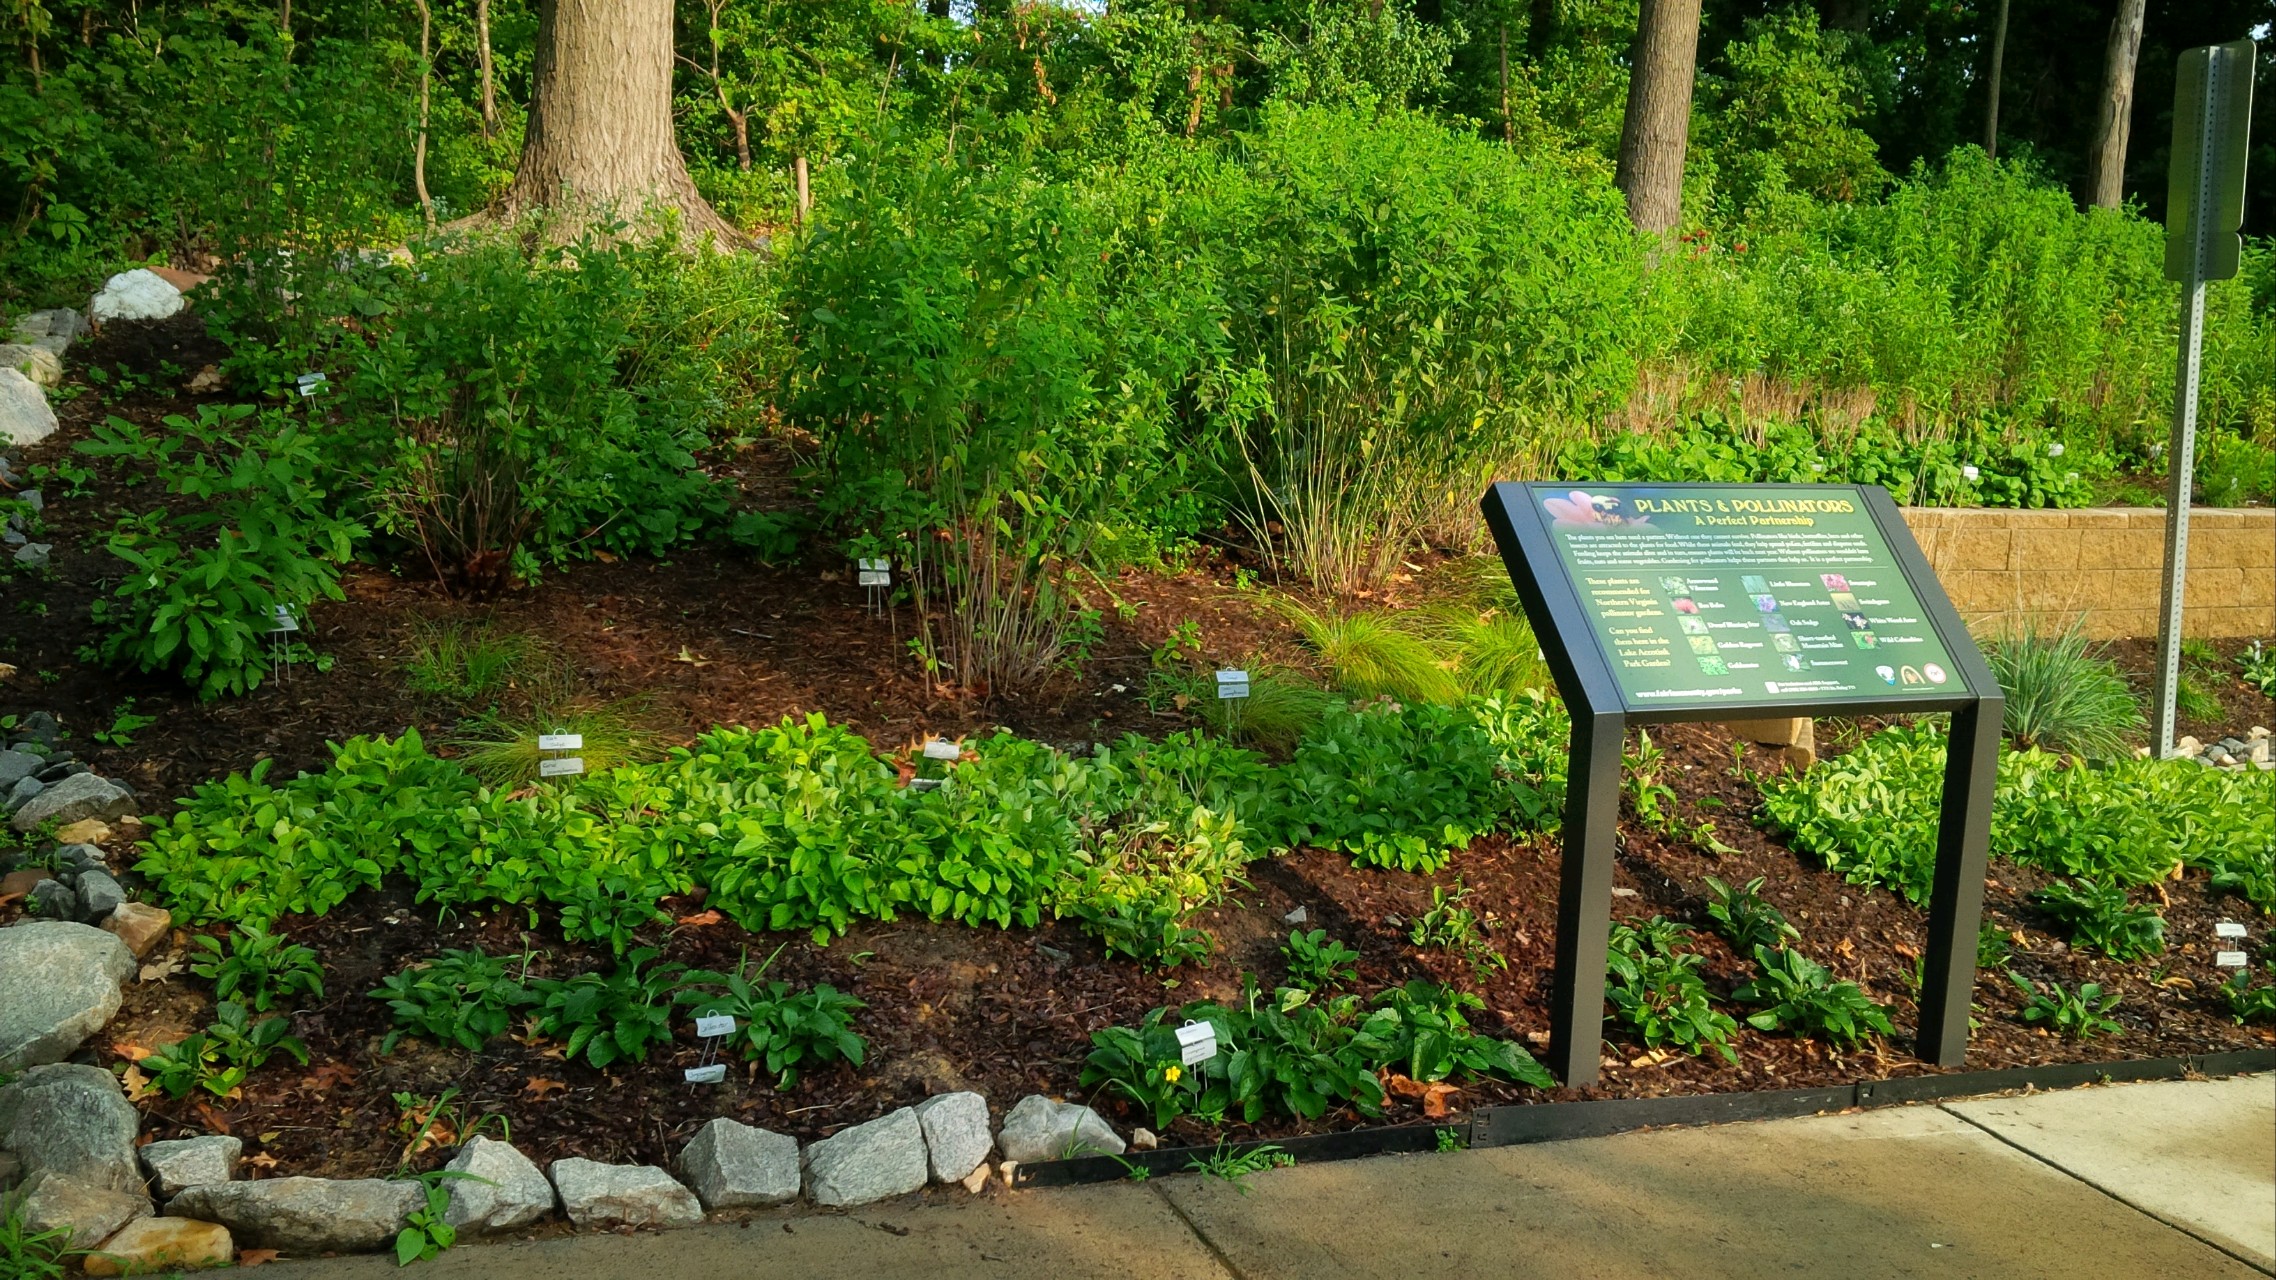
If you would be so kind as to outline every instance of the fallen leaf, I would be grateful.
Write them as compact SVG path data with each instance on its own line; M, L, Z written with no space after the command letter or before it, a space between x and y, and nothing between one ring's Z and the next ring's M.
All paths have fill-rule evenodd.
M345 1063L327 1062L312 1069L303 1080L301 1087L312 1093L323 1094L336 1085L352 1081L358 1073L353 1067Z
M265 1152L262 1152L242 1157L240 1163L266 1171L274 1168L279 1163L275 1156Z
M139 1063L155 1051L134 1041L114 1041L111 1046L112 1053L133 1063Z
M541 1099L551 1092L566 1090L568 1086L562 1081L532 1075L525 1084L524 1092Z
M698 667L711 665L711 660L693 654L688 646L683 644L680 648L679 652L671 661Z
M1845 958L1853 957L1855 953L1855 947L1852 940L1845 937L1835 946L1835 952Z
M1391 1093L1402 1097L1419 1098L1425 1096L1428 1087L1400 1073L1389 1073L1383 1082Z
M717 909L712 909L678 918L675 923L682 926L697 927L715 925L720 923L725 919Z
M615 563L619 560L617 556L606 551L594 551L594 557L603 563Z
M255 1267L275 1261L280 1251L273 1249L239 1249L236 1264L240 1267Z
M1432 1119L1445 1118L1450 1112L1448 1099L1459 1092L1456 1087L1442 1082L1427 1085L1423 1098L1423 1108L1425 1116Z
M1894 948L1897 955L1906 959L1916 959L1920 957L1921 953L1919 949L1905 943L1897 943Z
M152 1095L154 1087L146 1075L135 1065L129 1064L122 1073L122 1084L129 1102L138 1102Z
M0 906L10 905L26 897L26 893L0 894Z
M231 1134L231 1126L226 1116L204 1102L199 1102L194 1105L194 1109L207 1126L210 1132L223 1135Z
M170 954L162 959L141 965L138 978L143 982L164 982L173 975L182 971L184 967L178 955Z

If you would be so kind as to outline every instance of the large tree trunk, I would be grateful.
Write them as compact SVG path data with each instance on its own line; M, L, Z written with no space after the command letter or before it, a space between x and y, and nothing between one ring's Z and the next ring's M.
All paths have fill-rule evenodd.
M2091 203L2099 207L2115 209L2122 204L2125 155L2127 150L2137 56L2144 26L2144 0L2120 0L2109 38L2104 86L2099 106L2095 145L2092 160Z
M1632 222L1639 231L1660 235L1678 226L1700 24L1701 0L1642 0L1616 179L1625 195Z
M1998 126L2005 45L2009 13L2009 0L1999 0L1991 48L1984 150L1993 158L1997 157Z
M709 232L732 244L744 239L696 191L675 140L670 96L673 55L673 0L541 0L532 103L519 168L501 203L508 213L542 206L562 210L579 222L613 215L631 223L653 209L678 210L683 238L693 240Z

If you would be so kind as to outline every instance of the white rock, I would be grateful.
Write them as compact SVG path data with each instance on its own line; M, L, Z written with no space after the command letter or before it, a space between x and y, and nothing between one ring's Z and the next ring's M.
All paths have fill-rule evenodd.
M89 314L97 324L120 320L156 320L168 318L182 311L186 304L181 291L151 271L139 268L112 276L90 301Z
M803 1174L796 1139L719 1117L707 1123L682 1150L678 1171L708 1210L769 1206L797 1199Z
M145 1187L133 1146L141 1118L124 1096L116 1078L100 1067L60 1063L34 1067L0 1090L0 1148L14 1153L26 1176L47 1171L120 1192L141 1193Z
M116 934L75 922L56 920L27 922L0 929L0 1071L17 1071L29 1066L59 1062L114 1016L120 1006L120 985L135 968L131 954Z
M469 1176L448 1180L449 1199L444 1221L454 1228L479 1232L511 1231L539 1220L552 1211L557 1199L552 1185L534 1163L510 1143L491 1140L477 1135L464 1144L446 1168Z
M15 1193L24 1226L34 1233L68 1229L74 1241L99 1241L111 1236L129 1221L152 1213L148 1197L140 1192L126 1192L43 1171L26 1180Z
M190 1139L152 1142L139 1149L140 1160L155 1180L157 1193L163 1197L170 1197L191 1186L232 1181L235 1177L242 1148L241 1140L233 1136L211 1135Z
M998 1146L1007 1158L1022 1165L1100 1154L1122 1155L1127 1146L1105 1121L1087 1105L1058 1102L1039 1094L1023 1098L1006 1116L998 1136Z
M1148 1151L1157 1149L1159 1142L1158 1135L1145 1127L1135 1128L1129 1143L1133 1150Z
M57 420L41 388L16 368L0 368L0 446L25 446L43 441L57 429Z
M42 388L53 388L62 382L63 368L58 354L43 346L18 343L0 343L0 367L16 369Z
M933 1181L944 1185L961 1182L986 1161L993 1148L986 1098L975 1092L956 1092L929 1097L914 1108L921 1125Z
M703 1218L702 1206L694 1194L656 1166L611 1165L574 1157L555 1161L549 1170L567 1216L579 1226L676 1226L698 1224Z
M348 1252L374 1250L390 1244L411 1213L425 1206L424 1194L419 1182L373 1179L337 1180L303 1177L205 1184L186 1188L168 1203L168 1215L225 1225L239 1244L309 1254L327 1251Z
M905 1107L878 1119L842 1131L805 1148L807 1190L816 1204L828 1206L854 1206L915 1191L927 1184L928 1160L923 1128L914 1109Z

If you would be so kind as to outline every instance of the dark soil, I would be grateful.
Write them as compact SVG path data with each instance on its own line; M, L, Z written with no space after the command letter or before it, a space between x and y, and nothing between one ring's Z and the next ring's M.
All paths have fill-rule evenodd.
M389 1026L384 1005L364 993L407 963L443 948L534 949L536 973L607 968L613 958L566 942L512 911L438 919L414 907L403 885L279 926L324 962L326 996L291 1015L313 1054L308 1069L277 1062L257 1073L236 1100L149 1101L158 1136L227 1130L267 1174L370 1175L406 1158L397 1097L453 1091L464 1114L511 1120L513 1139L540 1162L572 1154L665 1165L701 1122L722 1113L811 1140L932 1092L970 1086L1000 1107L1035 1091L1072 1097L1093 1030L1133 1022L1156 1005L1238 997L1248 970L1268 989L1282 974L1283 917L1301 905L1316 926L1361 952L1361 990L1432 976L1477 991L1482 1029L1540 1046L1545 1039L1558 855L1556 842L1483 838L1434 877L1355 869L1343 858L1309 849L1249 868L1250 887L1200 920L1223 948L1211 967L1153 973L1110 959L1072 927L997 931L918 922L865 926L825 948L802 935L753 935L725 923L702 923L701 904L667 902L682 925L651 939L666 959L719 969L779 950L770 977L830 983L867 1001L857 1027L870 1041L863 1067L812 1070L782 1092L738 1064L724 1086L689 1086L680 1079L702 1052L684 1019L669 1050L602 1071L565 1059L525 1030L476 1054L414 1042L377 1052ZM728 551L692 550L661 563L586 563L485 607L448 600L432 584L363 569L349 579L346 603L318 604L305 634L331 670L293 669L248 697L202 704L168 682L122 675L82 660L98 633L88 607L107 593L118 563L101 549L114 517L150 498L97 474L75 495L64 476L43 478L54 572L6 582L0 660L20 669L0 688L0 713L58 713L71 747L156 800L271 756L279 773L322 767L325 742L418 726L431 742L446 740L458 709L411 695L401 674L413 627L427 619L488 618L546 639L598 698L647 695L669 735L822 710L887 748L996 726L1069 747L1179 725L1140 701L1149 652L1182 620L1197 620L1212 658L1296 658L1289 631L1238 588L1230 555L1205 554L1180 572L1127 573L1110 585L1104 636L1083 674L1025 700L963 697L925 681L905 657L910 618L872 616L842 565L765 566ZM1722 997L1747 968L1706 928L1702 876L1735 884L1761 876L1765 894L1802 930L1804 951L1894 1007L1899 1036L1883 1046L1843 1056L1816 1042L1741 1030L1736 1060L1651 1054L1615 1035L1602 1085L1546 1094L1517 1086L1468 1086L1456 1106L1843 1083L1936 1071L1909 1053L1914 963L1925 944L1925 914L1812 867L1764 835L1753 823L1757 793L1737 774L1729 736L1714 725L1653 731L1685 830L1711 820L1726 854L1624 823L1615 914L1666 915L1696 928L1711 986ZM2156 961L2124 966L2071 952L2027 902L2036 872L1997 865L1988 917L2015 937L2010 965L2021 974L2100 983L2122 995L2123 1032L2087 1043L2056 1039L2021 1022L2018 995L2002 976L1980 979L1970 1068L2173 1055L2276 1044L2276 1031L2238 1028L2213 988L2227 975L2213 966L2215 921L2250 917L2241 902L2210 899L2197 875L2162 886L2171 949ZM189 320L138 330L116 325L91 347L87 362L152 384L88 391L61 408L66 428L27 461L54 465L105 413L152 420L195 402L180 388L219 354ZM186 936L160 952L150 980L132 986L107 1040L149 1048L210 1019L210 994L187 972L163 973ZM1434 889L1465 886L1506 969L1418 949L1406 938ZM2271 722L2270 704L2232 675L2207 675L2223 705L2223 724L2184 722L2183 730L2210 738ZM795 489L764 449L717 461L764 502ZM1225 1132L1271 1136L1385 1122L1346 1112ZM111 745L93 737L131 700L156 722ZM1873 726L1821 721L1830 750ZM2114 648L2129 670L2147 670L2147 642ZM1171 1139L1204 1142L1221 1135L1187 1121ZM1402 582L1377 603L1404 604L1420 587ZM85 1057L107 1065L125 1050L90 1044ZM1387 1120L1415 1119L1417 1103L1395 1100ZM1751 770L1776 766L1758 748L1736 762ZM413 1165L445 1157L449 1134Z

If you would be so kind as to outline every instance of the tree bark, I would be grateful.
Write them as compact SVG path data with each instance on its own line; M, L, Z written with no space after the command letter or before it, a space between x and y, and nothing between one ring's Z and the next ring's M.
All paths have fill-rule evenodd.
M2120 0L2109 38L2105 76L2092 161L2091 202L2096 207L2117 209L2123 201L2124 166L2130 127L2136 62L2144 25L2144 0Z
M1701 0L1642 0L1615 182L1625 194L1632 222L1639 232L1663 234L1680 223L1682 186L1701 17Z
M745 238L714 211L696 190L675 140L670 94L673 59L673 0L541 0L531 109L518 171L501 202L504 213L551 207L582 223L615 217L632 224L652 210L671 209L680 213L682 240L692 243L708 232L732 245Z
M426 183L426 160L429 137L432 68L431 45L432 14L428 0L415 0L421 21L420 40L420 86L414 168L415 191L426 223L430 230L434 228L436 221L433 202Z
M1500 101L1505 145L1514 145L1514 135L1509 87L1508 46L1507 23L1502 23L1499 32L1499 71Z
M480 79L480 109L484 137L492 136L499 125L494 83L494 64L489 21L490 0L476 0L475 12L478 42L478 56Z
M2009 16L2009 0L2000 0L1997 13L1992 43L1984 149L1993 159L1997 156L1998 125L2005 43Z

